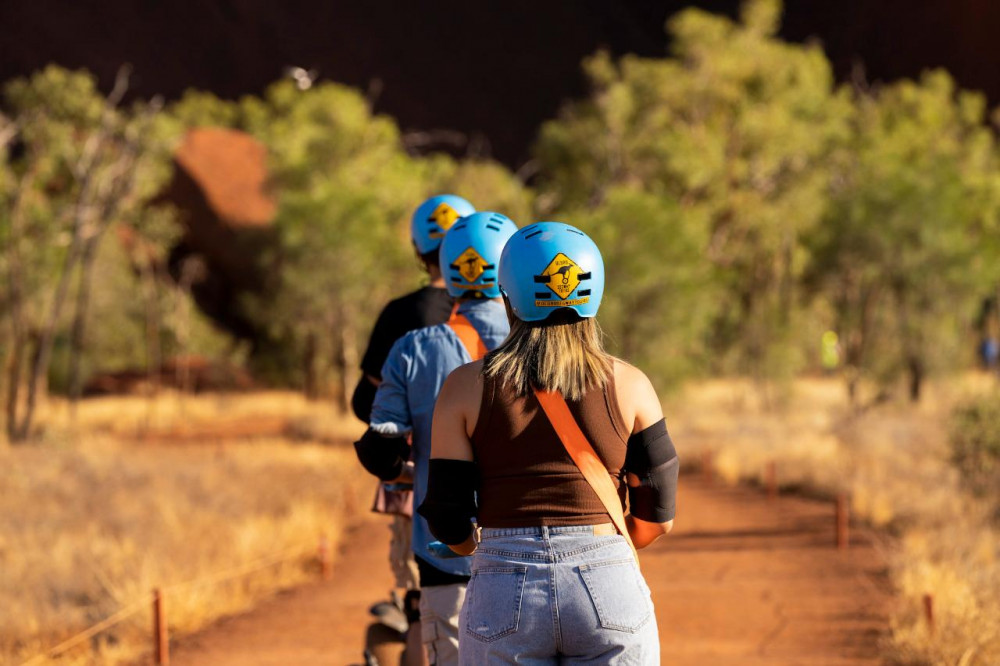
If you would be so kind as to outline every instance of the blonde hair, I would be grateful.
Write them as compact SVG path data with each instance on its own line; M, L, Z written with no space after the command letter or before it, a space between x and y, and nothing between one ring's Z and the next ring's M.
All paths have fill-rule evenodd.
M486 356L483 369L484 375L513 390L517 396L529 395L535 388L560 392L568 400L579 400L587 391L604 388L613 370L613 358L603 349L602 332L594 318L574 319L570 321L557 315L554 322L526 322L513 318L509 336L499 347Z

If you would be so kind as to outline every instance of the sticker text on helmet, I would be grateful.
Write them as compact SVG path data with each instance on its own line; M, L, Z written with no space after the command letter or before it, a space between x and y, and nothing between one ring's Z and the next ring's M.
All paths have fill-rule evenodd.
M582 305L590 302L590 296L586 297L568 300L535 300L535 307L565 307Z

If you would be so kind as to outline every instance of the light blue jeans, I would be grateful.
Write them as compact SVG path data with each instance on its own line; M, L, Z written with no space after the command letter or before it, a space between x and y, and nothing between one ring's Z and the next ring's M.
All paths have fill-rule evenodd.
M629 665L652 666L659 665L659 639L650 593L627 543L620 535L594 536L592 526L483 529L481 542L473 558L472 575L460 617L459 663L464 666L503 664Z

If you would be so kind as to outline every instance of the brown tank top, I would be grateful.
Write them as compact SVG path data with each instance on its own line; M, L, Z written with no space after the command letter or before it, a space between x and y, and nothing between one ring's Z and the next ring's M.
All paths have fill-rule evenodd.
M474 455L481 477L478 499L478 524L483 527L565 526L607 523L611 521L600 500L567 453L534 395L519 397L490 378L484 378L483 396L478 420L471 438ZM622 479L629 433L619 409L612 377L603 391L590 391L579 401L567 401L571 412L614 480L623 506L626 489Z

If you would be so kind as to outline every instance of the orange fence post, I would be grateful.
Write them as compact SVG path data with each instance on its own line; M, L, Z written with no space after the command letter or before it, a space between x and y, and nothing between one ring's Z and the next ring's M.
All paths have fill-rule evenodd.
M164 666L169 664L169 648L167 618L165 612L163 595L160 588L154 589L153 611L154 625L155 663L159 666Z
M778 497L778 492L776 462L772 460L767 463L765 474L765 482L768 499L772 501Z
M849 503L847 493L841 493L837 496L836 507L836 545L838 549L846 549L849 545Z
M702 459L702 463L704 479L706 483L712 483L714 473L713 466L713 456L711 450L706 450L703 454Z
M332 575L330 544L328 536L325 534L321 536L318 548L318 557L320 565L320 569L321 575L324 580L329 580Z
M923 595L923 609L929 633L933 635L935 632L935 621L933 607L933 596L928 593Z

